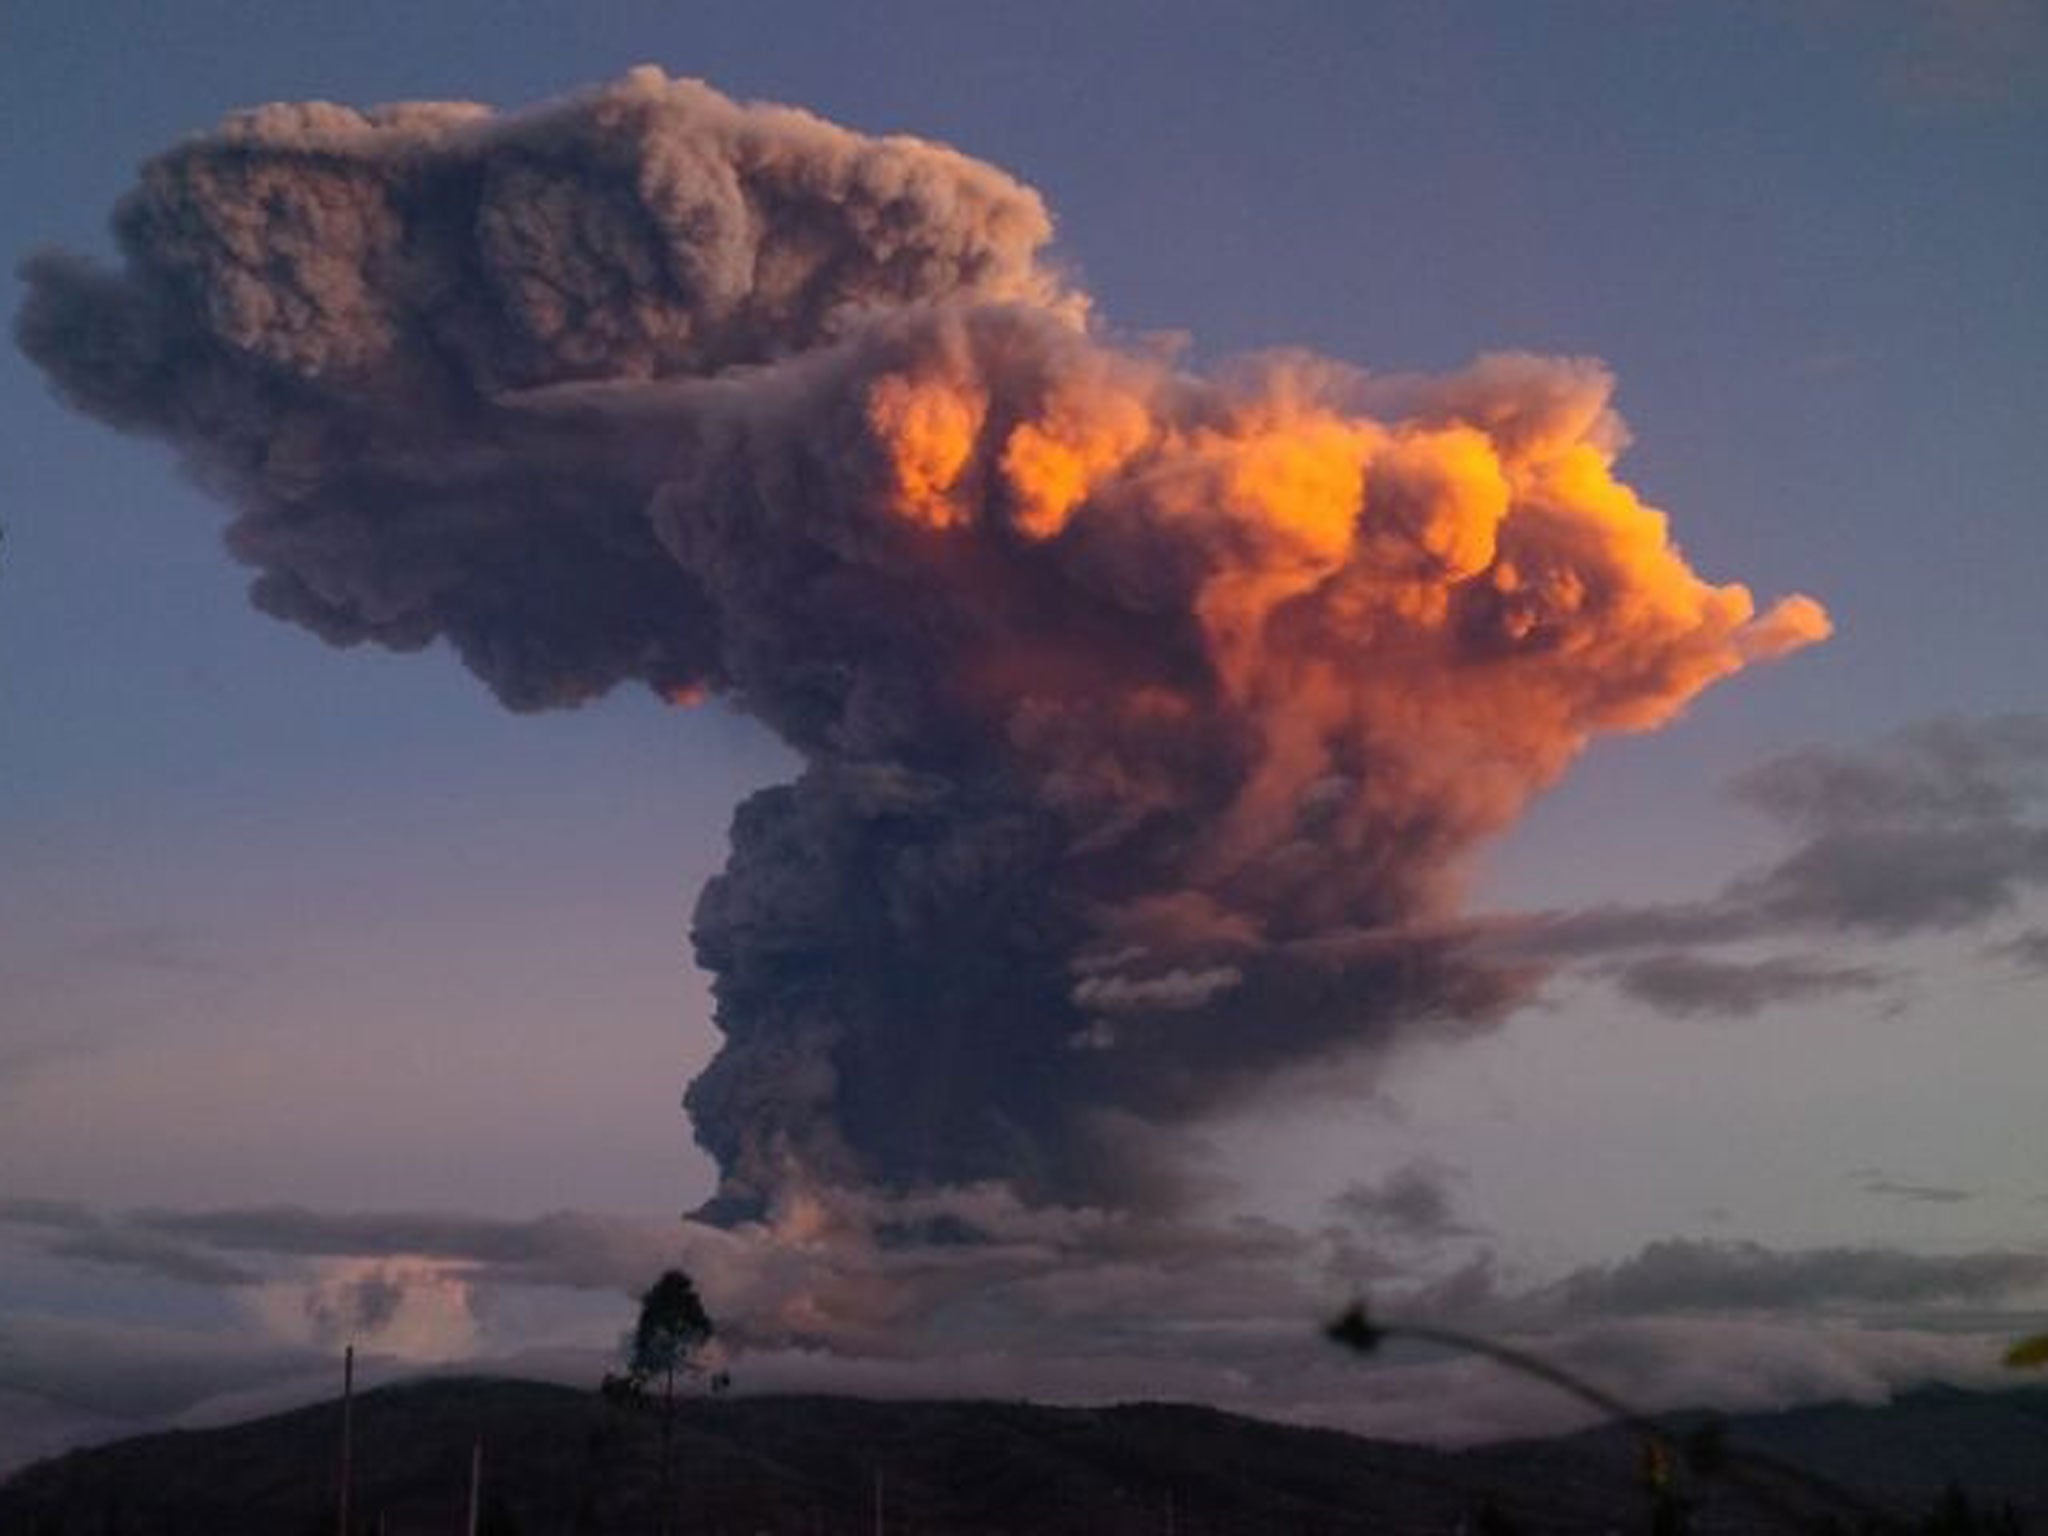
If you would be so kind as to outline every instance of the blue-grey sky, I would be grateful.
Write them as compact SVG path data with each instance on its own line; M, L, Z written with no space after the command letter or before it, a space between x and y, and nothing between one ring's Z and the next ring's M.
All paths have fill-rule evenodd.
M1838 627L1825 645L1727 682L1657 734L1602 741L1485 861L1470 905L1483 912L1711 903L1799 839L1729 792L1742 772L1816 746L1890 763L1900 730L2041 709L2048 391L2048 13L2030 0L1632 4L549 5L15 3L0 20L1 249L109 251L104 219L143 159L237 107L273 100L469 99L513 109L653 63L741 98L791 102L855 129L940 139L1037 187L1058 220L1055 253L1117 337L1185 332L1193 362L1300 347L1384 373L1439 371L1500 349L1603 358L1635 440L1620 466L1708 578L1819 597ZM473 1231L434 1248L369 1232L240 1249L133 1212L435 1212L516 1225L553 1211L618 1224L621 1261L669 1252L668 1225L712 1187L676 1101L716 1044L686 938L695 891L721 864L733 804L796 762L765 730L716 703L685 711L630 690L569 713L509 715L448 655L333 650L250 609L213 505L161 448L69 414L15 350L0 356L6 525L0 584L0 1197L66 1202L0 1228L0 1436L88 1432L287 1392L360 1276L397 1273L409 1308L383 1340L394 1358L503 1357L601 1341L617 1319L545 1268L507 1278L475 1270ZM1835 930L1820 922L1747 1004L1674 950L1631 990L1617 960L1584 963L1485 1039L1419 1048L1376 1076L1264 1103L1204 1132L1218 1205L1315 1231L1347 1189L1360 1233L1419 1300L1484 1264L1488 1306L1601 1362L1591 1328L1707 1329L1754 1372L1709 1380L1674 1365L1637 1383L1662 1398L1851 1390L1972 1369L1952 1306L2039 1307L2040 1268L2001 1288L1952 1278L1893 1292L1819 1280L1766 1317L1710 1303L1731 1253L1810 1279L1836 1249L1884 1263L2042 1253L2048 1157L2039 1111L2047 956L2037 864L1967 922ZM949 1294L920 1374L818 1366L833 1383L1098 1394L1157 1389L1142 1348L1025 1374L1022 1329ZM1539 1422L1541 1412L1419 1363L1414 1388L1238 1387L1244 1362L1220 1346L1213 1380L1189 1365L1168 1384L1257 1408L1385 1428L1427 1395L1448 1434ZM1691 1308L1543 1313L1543 1287L1659 1254L1712 1271ZM189 1361L190 1391L158 1400L64 1382L57 1341L94 1330ZM1316 1305L1312 1276L1272 1281L1287 1249L1220 1245L1208 1272ZM2037 837L2041 762L2022 741L2011 835ZM262 1282L170 1275L179 1254L245 1254ZM1766 930L1711 963L1768 959ZM778 1356L755 1379L808 1379Z

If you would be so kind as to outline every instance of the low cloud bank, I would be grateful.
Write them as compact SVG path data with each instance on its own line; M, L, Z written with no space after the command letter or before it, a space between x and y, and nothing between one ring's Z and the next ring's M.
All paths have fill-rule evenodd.
M18 1314L0 1328L0 1381L97 1435L328 1394L339 1344L354 1338L373 1377L423 1369L516 1369L594 1385L633 1315L633 1296L666 1264L684 1264L704 1289L741 1390L1024 1396L1059 1402L1180 1396L1262 1415L1419 1439L1466 1441L1580 1423L1571 1404L1476 1361L1402 1349L1364 1365L1323 1343L1317 1326L1354 1294L1367 1293L1385 1315L1474 1329L1540 1350L1649 1407L1757 1408L1843 1395L1865 1401L1925 1381L1995 1384L1999 1348L2048 1316L2048 1251L2021 1249L1932 1254L1882 1246L1776 1249L1738 1241L1659 1240L1622 1259L1547 1278L1516 1275L1444 1197L1454 1171L1410 1164L1338 1196L1324 1225L1304 1229L1250 1218L1211 1225L1025 1206L997 1187L855 1211L813 1211L807 1233L565 1212L524 1221L394 1212L321 1213L292 1208L101 1214L97 1230L171 1238L190 1253L173 1264L139 1240L63 1252L81 1270L136 1272L237 1299L239 1328L138 1329L90 1320ZM57 1253L80 1213L14 1204L0 1221L0 1242ZM231 1255L264 1278L251 1283L201 1263Z

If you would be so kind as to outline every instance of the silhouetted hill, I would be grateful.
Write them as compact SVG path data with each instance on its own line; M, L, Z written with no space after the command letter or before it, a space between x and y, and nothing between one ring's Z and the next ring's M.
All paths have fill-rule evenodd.
M883 1528L893 1533L1407 1532L1452 1532L1490 1500L1523 1530L1589 1532L1648 1528L1635 1444L1614 1430L1451 1452L1255 1421L1200 1407L1147 1404L1088 1410L986 1402L906 1403L796 1397L683 1401L676 1412L677 1532L873 1532L878 1482ZM355 1507L362 1531L404 1536L461 1531L472 1444L484 1441L487 1536L655 1532L660 1438L657 1414L609 1406L593 1394L528 1381L428 1380L365 1393L357 1400ZM224 1428L153 1435L67 1454L30 1468L0 1488L1 1536L332 1536L339 1407L332 1403ZM1826 1406L1729 1420L1729 1443L1801 1465L1863 1491L1891 1510L1923 1512L1952 1478L1987 1505L2008 1501L2038 1522L2048 1515L2048 1389L1991 1394L1930 1389L1879 1407ZM1702 1533L1784 1529L1719 1486L1705 1494L1695 1529Z
M2015 1507L2048 1517L2048 1387L1988 1393L1933 1386L1903 1394L1882 1405L1829 1403L1725 1420L1730 1443L1793 1465L1891 1504L1923 1509L1951 1482L1986 1503L2011 1502ZM1553 1471L1568 1457L1604 1468L1634 1465L1638 1450L1624 1431L1598 1429L1567 1437L1478 1448L1467 1454L1477 1463L1511 1469L1524 1453ZM1676 1431L1705 1420L1707 1415L1680 1414L1662 1421Z

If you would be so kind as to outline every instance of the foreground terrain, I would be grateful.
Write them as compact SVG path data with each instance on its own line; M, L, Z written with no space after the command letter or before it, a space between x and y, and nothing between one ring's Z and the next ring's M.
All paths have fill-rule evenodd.
M738 1398L679 1402L674 1423L676 1532L1173 1532L1445 1532L1477 1528L1486 1505L1524 1531L1648 1530L1635 1445L1614 1430L1451 1452L1266 1423L1197 1407L1148 1404L1088 1410L990 1402L902 1403L820 1398ZM435 1379L379 1389L356 1400L353 1526L387 1536L463 1531L473 1445L484 1445L483 1536L656 1532L661 1440L659 1411L619 1407L564 1387L512 1380ZM330 1403L223 1428L157 1434L70 1453L26 1469L0 1488L0 1536L310 1536L333 1531L340 1406ZM1953 1480L1985 1508L2008 1502L2038 1530L2048 1524L2048 1388L1986 1394L1930 1388L1879 1407L1826 1406L1728 1420L1728 1442L1850 1485L1886 1510L1923 1515ZM1696 1531L1784 1530L1784 1524L1717 1483L1701 1487Z

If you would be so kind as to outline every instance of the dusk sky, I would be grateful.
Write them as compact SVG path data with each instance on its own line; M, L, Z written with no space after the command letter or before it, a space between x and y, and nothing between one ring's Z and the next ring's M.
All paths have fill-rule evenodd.
M914 148L879 168L927 191L934 249L969 255L912 283L877 255L848 309L736 299L727 331L679 341L618 327L574 365L305 366L333 419L265 397L260 475L223 447L247 374L200 376L162 342L170 405L119 372L146 305L74 262L45 262L11 299L18 345L0 350L0 1468L72 1440L301 1402L355 1339L373 1379L450 1365L590 1379L669 1262L700 1278L742 1390L1172 1397L1377 1433L1452 1440L1573 1422L1471 1362L1405 1355L1374 1367L1336 1356L1315 1325L1352 1296L1547 1348L1652 1405L1734 1408L1995 1378L2000 1344L2048 1319L2048 10L2033 0L1039 6L15 2L0 12L1 247L123 268L108 216L141 165L264 102L477 102L504 114L611 87L609 100L728 121L637 65L860 134L928 139L1001 174ZM988 955L903 1002L901 969L826 978L826 998L870 998L877 1045L832 1061L835 1099L763 933L793 921L775 864L860 844L886 864L893 823L861 797L929 796L895 811L961 864L984 865L1021 816L1058 824L1062 855L1019 869L1066 1055L1019 1056L1066 1087L1015 1088L988 1009L1033 1006ZM981 512L934 438L1048 393L1033 431L1087 462L1072 501L1026 484L1017 440L987 469L1016 565L858 588L838 619L731 508L834 517L870 494L830 433L851 390L902 527L849 523L847 569L944 540ZM1435 562L1397 607L1411 650L1309 622L1244 619L1274 583L1356 569L1248 522L1210 536L1206 486L1263 504L1260 474L1316 491L1328 452ZM1458 518L1511 483L1526 567L1614 604L1509 679L1479 650L1460 587L1496 557ZM349 616L407 651L318 639L337 564L408 488L443 498L437 561L476 553L492 613L604 632L586 650L464 628L402 538L363 556ZM740 1039L704 1109L725 1149L724 1220L681 1219L722 1189L680 1096L720 1050L691 919L737 806L792 778L700 928L765 1023ZM820 726L809 647L852 635L994 635L981 654L840 669L868 680ZM425 154L526 154L573 180L586 108L484 128L413 127ZM1754 594L1757 618L1703 594L1660 542L1604 543L1613 477L1667 514L1683 561ZM1036 613L1039 545L1080 543L1110 618ZM640 624L636 559L711 613L714 661ZM492 494L549 518L616 518L602 552L525 549L491 522ZM380 390L389 461L333 460L351 392ZM1147 841L1102 808L1099 779L1141 780L1179 832ZM739 114L775 166L853 142ZM1074 723L987 680L1013 661L1065 681ZM1346 677L1313 774L1274 746ZM501 247L550 237L546 189L503 214ZM1123 714L1163 698L1198 722L1160 747ZM1144 617L1192 636L1206 682L1185 684ZM1164 591L1189 561L1233 564L1197 601ZM1287 800L1292 840L1260 831L1261 797Z

